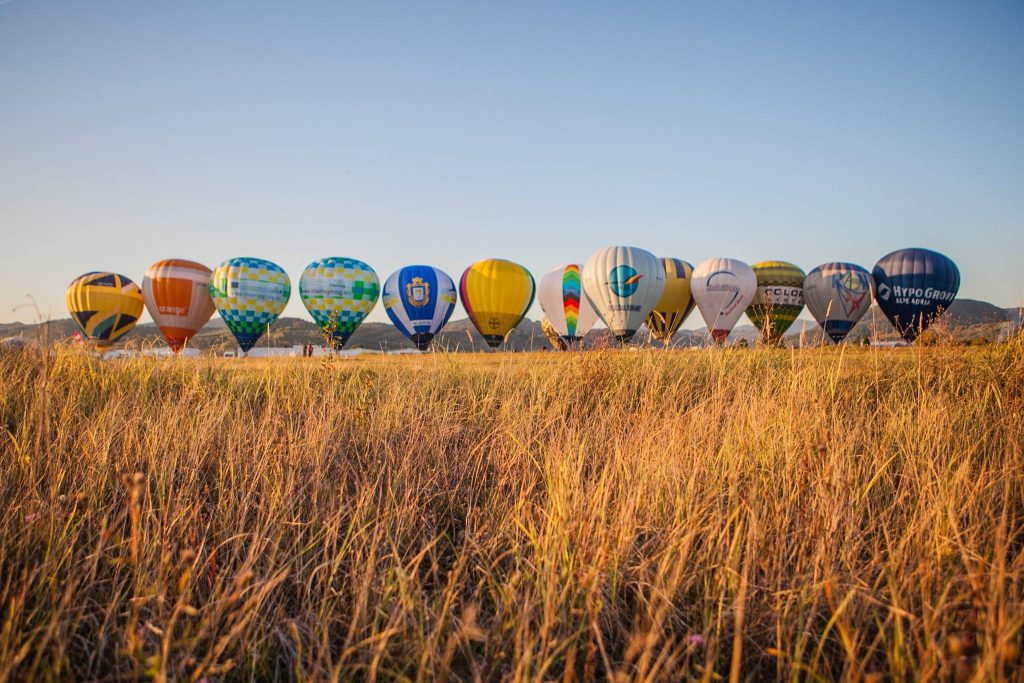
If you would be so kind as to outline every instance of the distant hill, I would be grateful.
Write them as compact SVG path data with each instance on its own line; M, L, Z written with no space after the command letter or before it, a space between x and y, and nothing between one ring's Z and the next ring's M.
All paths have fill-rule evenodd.
M947 312L949 324L962 327L981 324L1004 322L1010 320L1009 312L990 303L971 299L958 299L953 302Z
M1003 309L986 302L961 298L952 304L944 319L944 324L956 330L961 338L968 339L977 336L992 337L1003 323L1018 320L1018 308ZM323 345L324 339L318 327L310 320L285 317L275 322L259 344L268 346ZM366 322L352 335L345 347L388 351L413 348L413 344L390 323ZM72 338L76 328L69 317L40 324L0 323L0 339L9 338L63 340ZM486 343L467 317L449 322L436 341L437 346L454 352L487 350ZM219 353L236 348L235 340L220 317L215 317L189 342L193 348ZM511 333L505 348L515 351L539 350L551 348L538 321L526 319ZM851 332L850 339L857 342L873 335L883 338L896 336L893 328L876 306ZM153 322L137 325L119 344L135 346L163 345L163 340ZM798 320L787 336L788 343L796 343L803 334L812 343L822 334L814 322ZM696 346L707 342L707 329L682 330L673 338L672 347ZM735 342L742 340L753 343L759 334L752 324L739 324L729 338ZM606 329L591 331L585 338L585 346L615 345ZM632 342L636 346L661 345L649 338L646 329L641 329Z

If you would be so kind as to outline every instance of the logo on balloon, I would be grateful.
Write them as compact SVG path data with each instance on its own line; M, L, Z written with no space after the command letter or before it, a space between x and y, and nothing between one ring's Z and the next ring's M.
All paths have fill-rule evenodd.
M634 269L627 265L620 265L612 270L609 279L609 284L613 292L620 297L630 297L636 292L639 286L639 281L644 276L640 274Z
M430 284L419 277L414 277L411 282L406 285L407 300L411 306L419 308L427 305L430 300Z
M740 296L740 288L736 281L736 275L730 271L726 270L714 271L706 277L706 287L707 291L715 291L731 293L731 297L720 306L720 315L729 315L739 302Z
M848 317L860 309L861 305L868 299L869 289L866 277L862 273L848 272L833 276L833 286L838 292L845 313ZM883 284L886 290L883 298L888 298L888 288Z

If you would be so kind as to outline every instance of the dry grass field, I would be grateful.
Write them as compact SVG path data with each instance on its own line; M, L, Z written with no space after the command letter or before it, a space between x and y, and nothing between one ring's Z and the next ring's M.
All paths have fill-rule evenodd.
M1019 341L980 348L641 351L252 361L102 361L62 348L45 358L28 351L0 353L0 679L312 680L992 680L1020 677L1024 579L1024 348Z

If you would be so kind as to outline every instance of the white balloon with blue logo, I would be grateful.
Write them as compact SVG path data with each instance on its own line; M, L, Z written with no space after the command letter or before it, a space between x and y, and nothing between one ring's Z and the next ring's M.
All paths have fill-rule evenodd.
M427 265L410 265L402 268L391 275L384 284L382 298L385 309L393 324L421 350L426 350L435 336L449 320L457 302L457 290L451 277L442 270Z
M706 323L711 338L718 344L724 343L726 339L742 315L752 302L757 290L757 277L751 266L737 259L727 258L713 258L700 263L693 271L691 277L691 292L699 310Z
M621 343L627 343L640 328L660 299L665 286L665 270L660 260L653 254L645 250L628 246L615 246L598 251L589 258L584 267L582 276L584 293L605 324Z

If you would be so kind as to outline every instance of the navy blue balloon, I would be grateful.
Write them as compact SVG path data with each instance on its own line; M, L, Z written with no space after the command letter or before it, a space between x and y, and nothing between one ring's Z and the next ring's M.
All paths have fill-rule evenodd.
M960 285L960 273L955 263L943 254L921 248L910 248L896 251L882 257L874 267L872 272L876 288L876 300L880 308L900 334L909 342L913 342L933 321L941 312L949 308L955 298Z

